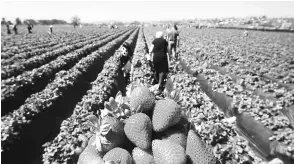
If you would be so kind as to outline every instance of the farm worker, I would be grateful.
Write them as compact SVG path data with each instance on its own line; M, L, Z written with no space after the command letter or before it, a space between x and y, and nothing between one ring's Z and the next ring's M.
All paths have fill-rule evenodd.
M124 73L124 75L126 82L130 82L128 80L132 81L132 79L130 79L130 75L132 74L133 70L132 59L133 55L133 51L131 46L130 43L126 42L124 42L120 48L121 54L120 52L121 56L121 59L120 57L121 63L120 61L121 65L118 67L122 68L122 70Z
M147 59L147 63L149 67L151 72L152 72L153 76L151 77L154 77L155 70L153 65L152 58L150 53L149 52L146 56ZM155 85L156 83L156 82L155 78L153 78L151 83L153 84L151 85Z
M246 29L243 34L245 37L248 36L248 31Z
M18 34L17 28L17 24L14 24L13 27L13 29L15 33L15 35Z
M33 27L33 25L29 24L28 25L27 30L28 28L28 33L32 33L32 31L31 31Z
M52 35L53 31L53 25L50 25L49 30L50 28L50 32Z
M168 33L169 35L171 28L170 30L170 25L167 25L167 27L165 39L167 40L168 38Z
M152 44L150 48L149 54L153 59L153 64L155 72L155 74L154 79L157 84L159 84L159 93L163 91L164 89L164 84L167 77L167 75L169 71L167 52L167 48L168 44L166 40L163 37L163 33L162 31L158 31L156 34L156 38L152 41Z
M6 26L7 28L7 34L11 34L10 26L7 22Z
M171 61L171 57L175 58L177 61L178 55L177 57L176 47L179 47L179 33L176 25L174 25L171 30L167 33L168 37L167 35L168 47L168 53Z

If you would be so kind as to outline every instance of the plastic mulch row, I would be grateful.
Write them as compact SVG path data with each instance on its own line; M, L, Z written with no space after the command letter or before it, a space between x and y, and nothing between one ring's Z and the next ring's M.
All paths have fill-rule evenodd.
M272 159L272 156L270 155L271 151L270 144L271 146L271 141L268 139L272 136L272 132L267 128L248 114L244 112L245 113L239 114L235 112L233 112L230 106L232 101L229 97L224 94L212 91L211 87L205 77L201 74L194 74L197 78L202 91L207 94L208 98L209 96L213 102L224 112L226 117L230 117L235 116L236 118L236 130L239 134L240 135L246 138L249 142L249 146L262 158L268 160ZM192 74L190 70L191 70L185 63L181 61L180 63L184 69L187 73Z

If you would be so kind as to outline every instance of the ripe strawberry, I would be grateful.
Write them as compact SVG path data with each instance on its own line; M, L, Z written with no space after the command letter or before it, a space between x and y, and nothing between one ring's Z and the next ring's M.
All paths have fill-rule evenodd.
M129 152L124 149L117 147L113 149L108 152L104 155L103 160L107 162L109 161L113 161L121 164L132 164L133 162L132 158Z
M153 130L156 132L161 132L172 126L176 124L180 121L181 117L181 110L178 104L173 100L169 99L164 99L166 100L159 100L155 105L152 118Z
M80 155L78 160L78 164L102 164L103 162L102 157L101 155L93 144L94 141L95 143L95 137L96 137L95 135L91 137L86 148L84 150Z
M153 140L152 145L152 149L154 157L154 160L156 164L186 164L186 156L184 148L178 144L174 143L174 142L158 140Z
M129 117L126 121L124 128L125 133L128 139L137 146L143 149L147 149L146 150L151 147L152 128L152 124L150 119L146 114L142 113L138 113Z
M155 102L155 98L154 96L146 86L141 86L137 87L132 91L130 99L130 106L132 111L134 111L138 112L138 110L143 111L141 112L147 113L151 110L153 109Z
M178 124L174 126L169 128L168 129L164 131L165 136L161 139L166 140L168 140L172 142L176 143L180 145L185 149L186 147L187 137L186 133L185 128L182 124Z
M142 149L138 147L137 147L133 149L132 154L133 159L134 163L135 164L155 164L155 162L152 154L150 150L147 151Z
M186 151L187 157L187 164L199 164L197 163L206 164L214 164L216 163L216 159L211 149L208 148L197 135L194 130L191 129L188 134Z

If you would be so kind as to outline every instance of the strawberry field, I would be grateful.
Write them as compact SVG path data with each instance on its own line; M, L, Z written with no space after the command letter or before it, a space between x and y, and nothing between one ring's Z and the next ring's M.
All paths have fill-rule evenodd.
M157 94L158 85L151 85L152 72L145 58L157 30L166 30L158 27L133 27L113 29L86 27L75 31L60 30L52 35L39 31L31 35L22 35L15 37L2 36L1 41L1 151L3 163L102 163L165 163L231 163L257 163L277 158L286 164L294 163L294 33L250 31L246 38L241 30L215 29L180 29L179 61L171 60L166 88L162 94ZM129 79L125 79L122 69L122 57L119 48L127 40L134 52L132 59L133 71Z

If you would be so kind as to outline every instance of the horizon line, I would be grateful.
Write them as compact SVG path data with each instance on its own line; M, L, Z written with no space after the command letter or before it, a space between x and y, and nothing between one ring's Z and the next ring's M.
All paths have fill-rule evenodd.
M256 16L252 16L236 17L232 16L226 17L218 17L202 18L198 17L192 18L172 19L168 19L154 20L131 20L133 21L125 20L103 20L91 21L87 21L83 22L81 19L81 23L91 23L108 22L119 22L128 23L137 21L140 22L160 22L169 21L173 21L198 20L203 20L220 19L226 19L230 18L237 19L242 19L255 17L259 18L264 16L269 19L279 19L288 18L289 19L293 18L294 20L294 16L285 16L275 17L271 17L264 15L254 15ZM43 19L24 18L26 19L21 19L21 21L28 20L30 19L38 21L39 20L52 20L56 19L57 20L61 20L66 22L68 23L71 21L67 21L63 19L54 18L50 19L46 19L42 18ZM6 21L11 21L13 20L8 20L4 17L0 17L2 18L0 19L5 18ZM15 20L17 18L16 16Z

